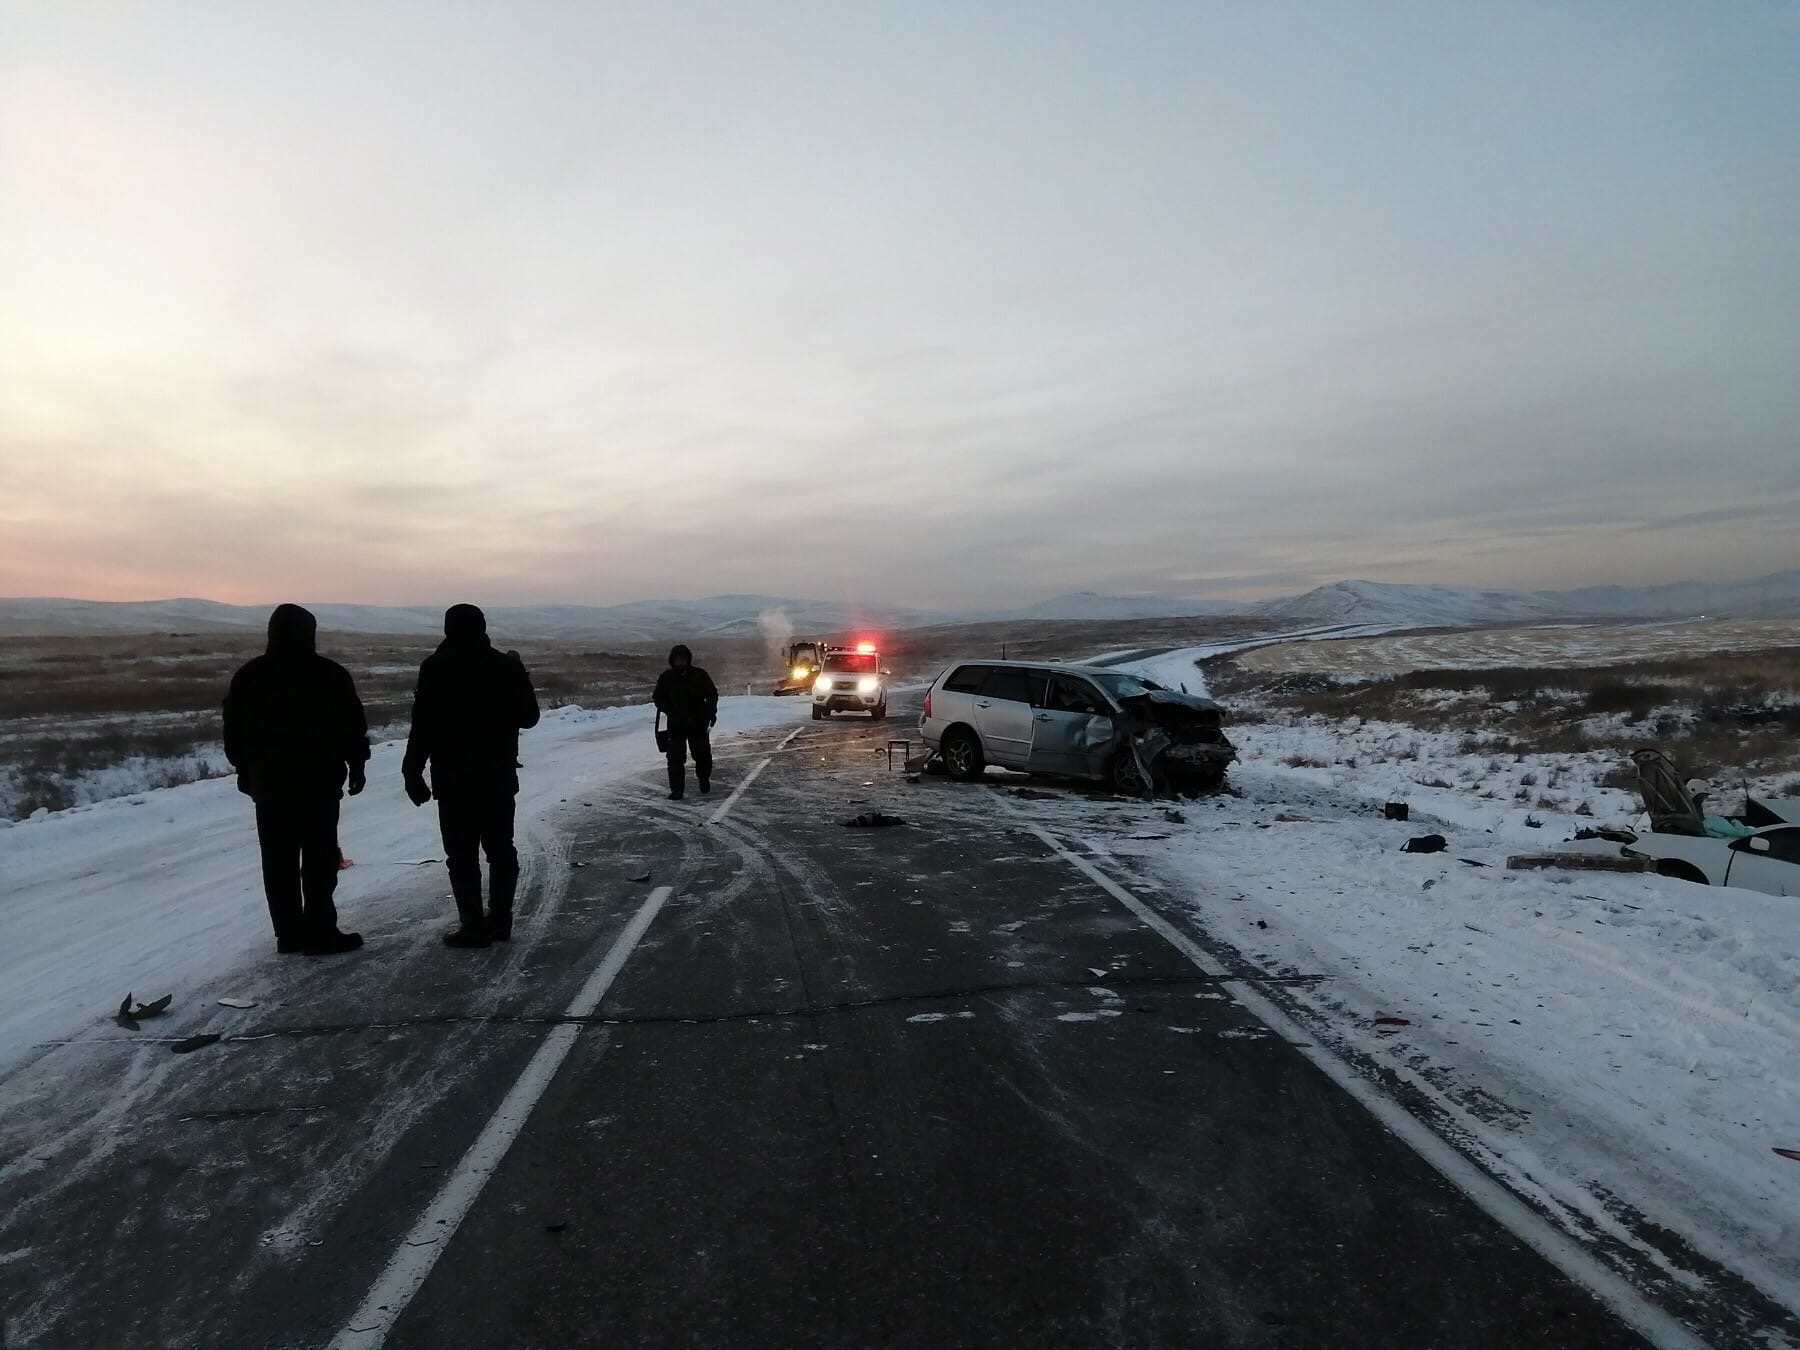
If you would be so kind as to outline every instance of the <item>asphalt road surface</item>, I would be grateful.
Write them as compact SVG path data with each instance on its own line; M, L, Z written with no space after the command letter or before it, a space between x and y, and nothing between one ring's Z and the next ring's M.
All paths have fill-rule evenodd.
M256 1010L219 1009L231 986L192 992L158 1037L211 1028L228 1038L189 1055L109 1025L46 1051L0 1086L0 1345L35 1346L1242 1346L1640 1345L1636 1331L1453 1185L1233 991L1043 837L1002 791L889 773L882 747L912 727L900 710L884 727L847 719L726 741L713 796L663 801L658 768L570 806L579 824L528 838L519 934L511 947L459 954L437 942L450 914L440 869L414 869L395 883L417 891L416 921L374 930L364 953L328 962L267 957ZM905 826L868 830L839 823L871 808L902 816Z

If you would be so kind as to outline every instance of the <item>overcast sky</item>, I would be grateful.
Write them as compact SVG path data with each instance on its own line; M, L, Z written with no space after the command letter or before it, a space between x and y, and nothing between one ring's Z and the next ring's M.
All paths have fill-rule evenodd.
M743 591L946 606L1028 602L1067 588L1254 598L1344 577L1527 586L1736 577L1800 564L1800 7L1784 3L1045 3L294 3L38 0L0 14L0 594L397 601L609 601Z

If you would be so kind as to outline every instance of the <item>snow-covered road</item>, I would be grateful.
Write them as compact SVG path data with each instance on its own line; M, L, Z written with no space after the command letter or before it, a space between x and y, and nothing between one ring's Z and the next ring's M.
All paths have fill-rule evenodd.
M0 915L0 1074L27 1058L35 1047L72 1034L114 1010L129 991L146 1000L190 988L261 960L272 948L250 804L227 777L120 798L0 828L0 870L6 888ZM365 793L343 802L341 842L355 866L341 873L337 899L345 927L372 932L388 925L451 920L434 809L414 809L401 790L399 741L376 746ZM533 835L551 828L560 809L657 762L648 706L593 711L569 708L548 711L539 726L523 735L519 828L528 852ZM721 699L717 741L727 755L731 734L807 717L807 700L740 696Z

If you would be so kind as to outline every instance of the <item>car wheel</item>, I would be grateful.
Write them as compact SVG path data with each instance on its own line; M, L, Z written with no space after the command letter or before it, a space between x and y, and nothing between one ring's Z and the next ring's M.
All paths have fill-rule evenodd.
M1663 860L1658 863L1657 870L1659 875L1678 880L1704 885L1709 884L1707 877L1696 867L1688 863L1676 860Z
M870 712L871 720L875 722L880 722L885 719L887 711L885 703L872 708Z
M826 710L815 704L812 709L812 714L813 720L824 720L827 715Z
M958 728L947 734L942 743L941 756L950 775L962 781L968 781L980 777L985 767L984 755L978 738L973 732L965 728Z
M1144 797L1152 796L1152 784L1145 776L1136 755L1127 748L1114 757L1110 776L1114 791L1121 795Z

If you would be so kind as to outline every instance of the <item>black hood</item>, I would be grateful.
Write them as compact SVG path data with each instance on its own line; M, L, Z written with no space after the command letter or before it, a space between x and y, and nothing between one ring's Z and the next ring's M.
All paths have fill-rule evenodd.
M268 625L267 653L272 656L288 656L312 654L316 651L317 622L315 616L301 606L290 604L281 604L272 612Z
M452 606L445 612L444 631L446 638L458 641L486 640L487 634L485 615L479 607L471 604L458 604Z
M692 666L692 652L686 644L676 644L669 652L668 663L671 667L675 666L678 657L685 659L690 667Z

